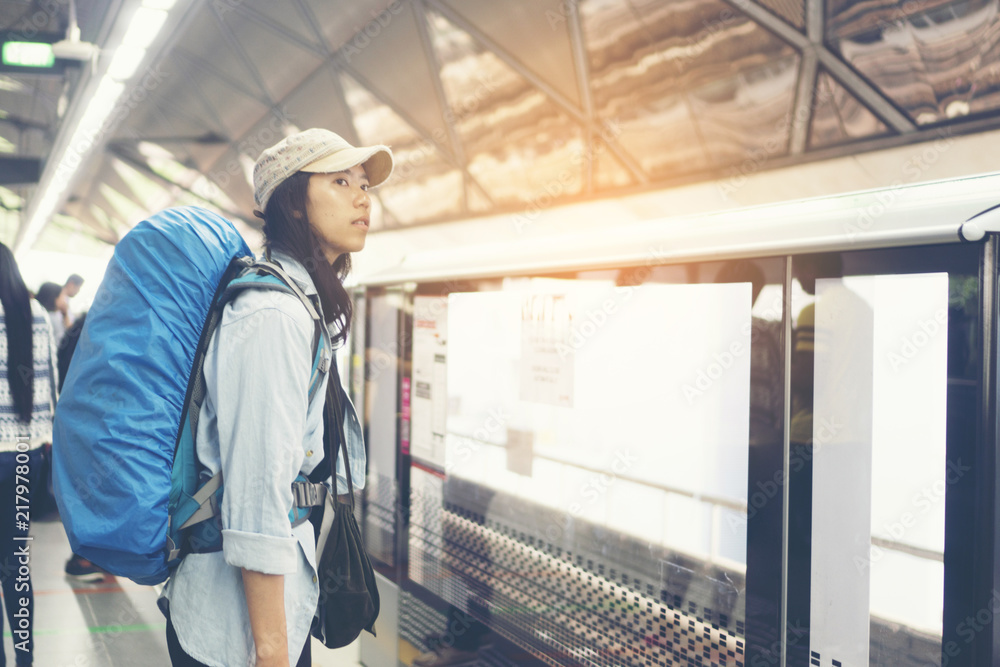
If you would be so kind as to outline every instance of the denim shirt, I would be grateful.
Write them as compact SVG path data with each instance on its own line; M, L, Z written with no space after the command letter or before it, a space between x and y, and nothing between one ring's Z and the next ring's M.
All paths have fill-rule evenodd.
M327 378L323 378L311 401L308 397L315 325L296 296L267 290L246 290L228 305L208 349L204 365L207 391L197 430L198 459L213 474L221 469L225 483L221 511L223 551L187 555L167 583L160 598L160 607L168 613L182 647L190 656L208 665L225 667L255 664L255 650L240 568L283 576L289 663L295 665L307 639L319 597L313 525L307 521L292 528L288 515L293 502L291 484L300 472L309 474L324 458L323 415ZM365 453L358 417L343 388L344 421L354 487L363 489L365 477ZM302 264L277 251L272 256L308 295L317 292ZM342 457L338 461L338 491L346 488ZM327 335L327 356L332 356Z

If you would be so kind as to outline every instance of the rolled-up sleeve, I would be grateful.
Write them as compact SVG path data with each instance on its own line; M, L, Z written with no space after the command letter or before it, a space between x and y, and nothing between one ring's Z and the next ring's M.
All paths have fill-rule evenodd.
M296 298L274 295L263 308L238 307L226 309L217 337L213 368L206 372L206 381L216 384L208 390L214 396L224 489L221 511L224 558L230 565L269 574L289 574L298 570L298 543L292 534L288 514L293 502L291 488L303 462L302 440L306 427L313 333L312 322Z

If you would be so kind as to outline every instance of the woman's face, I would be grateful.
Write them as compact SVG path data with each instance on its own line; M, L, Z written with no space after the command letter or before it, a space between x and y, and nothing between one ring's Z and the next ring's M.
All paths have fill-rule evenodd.
M368 191L368 178L362 166L358 165L342 172L310 174L307 188L306 212L307 218L320 242L327 260L333 263L340 254L361 251L364 247L370 221L371 200Z

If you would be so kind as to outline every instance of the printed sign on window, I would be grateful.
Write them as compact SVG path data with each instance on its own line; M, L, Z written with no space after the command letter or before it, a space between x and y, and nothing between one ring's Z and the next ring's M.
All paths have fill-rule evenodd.
M566 295L525 295L522 310L520 377L520 400L573 408L574 356L570 340L572 328L572 316Z

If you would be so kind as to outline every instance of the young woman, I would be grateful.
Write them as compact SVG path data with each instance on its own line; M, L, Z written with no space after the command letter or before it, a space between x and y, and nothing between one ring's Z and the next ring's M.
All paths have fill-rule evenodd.
M23 540L28 535L31 511L31 492L40 480L42 446L52 440L52 419L56 399L55 348L47 313L40 303L31 299L13 255L7 246L0 244L0 334L6 341L6 353L0 362L0 403L0 560L0 566L4 603L14 639L15 662L18 667L32 664L33 589L30 578L30 542ZM0 662L6 663L1 651Z
M197 449L200 462L213 474L221 470L225 485L221 509L222 551L188 554L163 590L168 609L167 641L173 665L286 667L311 664L309 635L320 592L316 573L314 528L309 521L293 526L288 517L293 501L291 486L298 474L311 474L324 459L323 418L326 379L309 401L315 327L303 304L294 295L248 289L227 305L204 362L207 393L198 424ZM256 214L264 219L266 253L309 295L317 295L327 330L327 357L347 338L352 316L351 300L341 282L350 270L350 253L363 250L371 218L370 188L382 183L392 172L392 154L386 146L355 148L329 130L310 129L287 138L261 154L254 171ZM355 489L364 485L365 459L359 421L343 393L348 451ZM338 462L338 490L347 489L342 462Z

